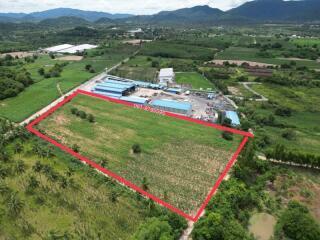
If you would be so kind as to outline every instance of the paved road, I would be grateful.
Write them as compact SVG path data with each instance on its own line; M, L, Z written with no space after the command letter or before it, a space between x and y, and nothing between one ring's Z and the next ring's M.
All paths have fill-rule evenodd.
M79 89L86 90L91 90L95 83L97 81L101 80L107 76L110 72L119 67L124 63L130 60L130 56L112 67L103 72L77 87L68 92L64 94L59 98L54 101L47 106L32 115L19 124L23 126L29 123L36 118L41 115L60 102L62 102L65 98L66 97L70 95ZM135 56L140 51L137 51L131 56Z

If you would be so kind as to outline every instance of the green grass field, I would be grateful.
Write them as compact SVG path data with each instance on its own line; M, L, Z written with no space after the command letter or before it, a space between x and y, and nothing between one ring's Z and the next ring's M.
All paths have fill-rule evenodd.
M80 153L97 162L107 160L107 168L137 185L141 187L144 176L149 183L149 191L153 194L170 203L176 207L192 214L198 209L239 144L242 136L235 136L233 141L224 140L221 136L221 131L185 121L120 105L86 96L80 95L39 124L39 128L43 130L50 136L71 147L74 143L80 146ZM95 115L96 123L90 123L75 116L69 111L74 107ZM131 151L133 144L139 144L142 150L141 154L135 154Z
M193 89L201 89L199 88L205 89L209 88L214 89L214 85L200 74L196 72L188 72L184 73L177 73L176 76L176 82L180 84L189 84L191 85Z
M7 118L15 122L20 122L37 111L46 106L60 96L57 86L58 83L63 93L67 92L96 75L107 67L111 67L119 62L129 56L121 52L117 54L115 53L111 56L104 55L96 57L90 57L78 62L70 62L63 70L60 77L46 79L38 74L38 68L50 69L54 64L63 62L62 61L52 60L46 55L40 57L34 63L23 65L30 72L32 77L35 81L35 83L27 88L16 97L15 97L0 101L0 116ZM85 70L85 66L88 64L92 65L96 72L97 73L90 73Z

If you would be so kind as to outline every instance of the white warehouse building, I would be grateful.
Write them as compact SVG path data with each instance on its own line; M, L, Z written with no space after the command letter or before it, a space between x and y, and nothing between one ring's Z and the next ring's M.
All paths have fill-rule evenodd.
M173 68L163 68L165 69L161 69L159 75L159 83L162 85L167 86L169 84L174 82L175 80L175 74Z

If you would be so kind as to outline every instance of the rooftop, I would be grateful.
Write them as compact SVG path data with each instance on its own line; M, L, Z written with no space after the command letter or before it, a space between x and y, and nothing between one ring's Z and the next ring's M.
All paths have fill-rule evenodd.
M169 77L173 76L172 77L174 76L174 72L173 68L164 68L160 70L159 76L162 77Z
M228 118L232 121L232 125L235 126L241 125L240 124L240 120L237 113L233 111L226 111L226 118Z
M68 44L61 44L63 45L59 45L47 48L45 50L49 52L55 52L67 49L73 47L74 47L74 45Z
M187 102L181 102L170 100L155 100L151 102L151 106L157 106L170 108L175 109L179 109L183 110L188 111L192 109L192 107L191 103Z

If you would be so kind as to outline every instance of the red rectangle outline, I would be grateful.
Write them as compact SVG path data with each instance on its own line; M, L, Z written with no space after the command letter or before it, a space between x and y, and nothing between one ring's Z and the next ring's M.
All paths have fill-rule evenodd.
M89 96L131 107L135 107L135 104L128 102L104 96L81 90L77 90L62 101L51 108L26 126L27 130L64 151L74 156L86 164L107 175L117 180L122 184L127 186L153 200L159 204L182 216L188 220L195 222L198 220L211 199L216 192L221 183L234 164L237 158L247 142L249 137L255 137L252 133L242 131L207 122L168 112L162 112L167 116L211 127L224 131L228 131L243 136L242 141L216 182L198 211L195 216L192 216L183 212L170 204L147 192L120 176L94 162L69 148L34 129L33 126L37 124L48 116L80 94ZM142 107L143 110L150 111L150 108L146 108Z

